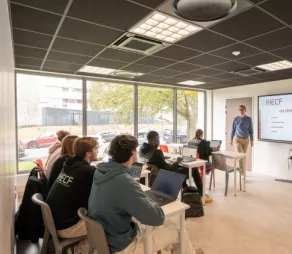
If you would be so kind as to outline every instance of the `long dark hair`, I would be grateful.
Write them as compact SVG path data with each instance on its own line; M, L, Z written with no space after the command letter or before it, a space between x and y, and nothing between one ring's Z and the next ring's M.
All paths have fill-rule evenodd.
M117 135L112 141L110 145L109 154L115 162L122 163L127 162L131 157L138 146L138 142L136 138L134 136L128 135Z

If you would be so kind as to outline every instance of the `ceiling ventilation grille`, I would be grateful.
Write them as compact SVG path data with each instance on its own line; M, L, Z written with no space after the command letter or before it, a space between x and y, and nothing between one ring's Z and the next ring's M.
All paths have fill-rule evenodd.
M140 53L147 55L152 54L156 52L169 45L168 43L160 42L155 40L149 39L129 33L124 35L112 44L111 47L114 48Z
M254 68L249 68L247 69L246 69L234 72L233 73L238 75L241 76L246 76L244 77L254 75L262 73L266 72L265 71L260 69Z

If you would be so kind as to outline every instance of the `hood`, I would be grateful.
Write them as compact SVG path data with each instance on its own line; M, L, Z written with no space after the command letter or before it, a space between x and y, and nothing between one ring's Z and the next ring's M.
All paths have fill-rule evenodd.
M118 175L126 173L130 174L130 169L122 164L112 161L108 161L110 162L99 164L94 176L94 183L96 184L100 184L105 182L113 178Z
M82 158L78 156L76 156L72 158L72 157L67 158L64 164L64 167L65 171L67 169L72 169L79 168L85 166L89 166L89 163L85 160Z
M147 143L143 143L143 144L140 149L140 153L143 155L145 155L149 153L150 152L151 152L156 149L155 147Z

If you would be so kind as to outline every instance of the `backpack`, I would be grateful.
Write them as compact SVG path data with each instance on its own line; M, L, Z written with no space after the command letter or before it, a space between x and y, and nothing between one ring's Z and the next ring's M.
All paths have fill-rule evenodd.
M44 232L44 226L41 209L39 205L35 204L32 200L32 196L36 193L41 193L46 200L47 194L47 179L42 169L36 167L31 170L26 186L24 194L23 199L18 211L15 216L15 233L19 239L24 240L30 240L34 243L38 242L39 238L43 238ZM41 179L38 179L38 174L39 174Z
M204 216L204 212L201 200L201 197L198 191L195 187L187 187L183 190L182 195L182 201L190 206L190 208L186 210L185 215L186 219L188 217L199 217Z

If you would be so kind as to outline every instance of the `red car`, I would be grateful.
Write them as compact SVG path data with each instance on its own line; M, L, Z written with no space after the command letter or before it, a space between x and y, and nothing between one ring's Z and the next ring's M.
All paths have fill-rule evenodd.
M54 132L47 132L43 133L39 136L31 140L26 140L25 143L25 148L30 148L32 149L42 147L46 147L50 146L56 142L57 140L57 138Z

